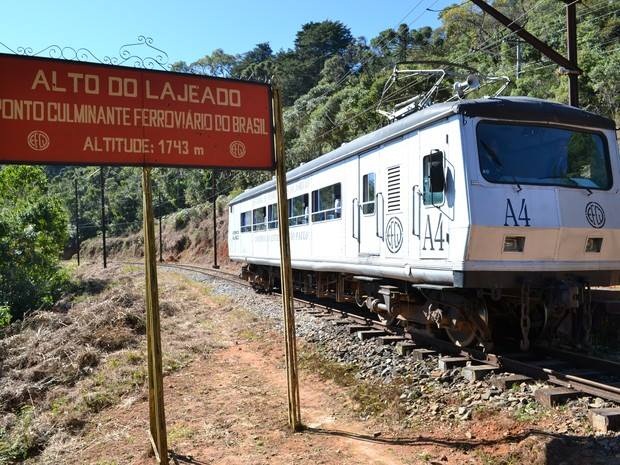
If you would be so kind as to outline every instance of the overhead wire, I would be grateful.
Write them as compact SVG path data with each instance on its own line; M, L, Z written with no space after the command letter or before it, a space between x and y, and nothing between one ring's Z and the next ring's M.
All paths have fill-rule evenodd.
M478 52L490 42L494 40L496 44L515 34L517 34L512 30L509 34L504 34L500 37L490 37L483 42L478 48L456 58L456 61L464 62L469 57ZM346 119L336 126L318 136L316 139L323 138L353 120L362 116L375 108L374 105L366 108ZM530 15L544 4L544 0L539 0L534 6L534 7L523 13L511 22L515 23L525 16ZM395 94L401 93L409 88L414 86L428 77L425 76L421 79L410 84L410 86L397 90ZM391 101L395 100L396 95L390 95ZM573 0L568 6L576 3L580 0ZM446 84L439 89L442 90L448 89ZM554 65L552 62L551 64L542 66L541 68ZM555 32L560 32L565 29L565 25L563 28ZM561 5L561 9L563 9L568 5ZM589 20L597 19L598 17L590 18ZM598 11L603 8L599 8L594 11ZM609 15L607 13L601 16ZM596 5L601 5L603 2ZM516 46L510 48L516 48Z
M353 115L327 131L318 136L317 139L322 138L340 128L345 124L355 119L356 119L374 109L376 105L372 105ZM472 51L465 55L458 60L462 62L467 56L469 56L476 51ZM424 76L423 78L417 81L412 83L411 86L419 83L428 77ZM526 14L525 12L518 18L512 21L515 22ZM543 4L543 0L538 0L537 5ZM460 4L459 6L461 6L469 1L469 0ZM490 40L488 39L482 45ZM398 91L402 93L402 89Z

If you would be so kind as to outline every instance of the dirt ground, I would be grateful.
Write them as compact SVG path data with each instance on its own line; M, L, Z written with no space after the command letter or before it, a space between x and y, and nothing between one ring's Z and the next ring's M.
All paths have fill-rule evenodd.
M557 434L550 428L496 415L465 422L456 428L437 422L424 423L404 429L390 408L366 419L360 419L358 402L352 398L350 390L310 370L301 370L301 393L303 432L293 434L287 425L287 400L282 335L274 331L270 322L259 320L246 309L237 308L224 298L213 295L207 286L171 272L160 272L160 288L163 301L174 301L178 306L174 311L162 312L162 329L164 364L167 368L164 383L167 424L172 463L187 464L257 465L262 464L338 465L343 464L506 464L603 464L620 463L620 459L588 452L590 439ZM147 445L148 405L145 387L143 383L121 397L119 402L89 416L85 426L75 434L58 434L39 455L29 459L27 463L119 465L156 463ZM106 274L114 282L119 274L129 275L138 287L143 279L141 269L115 267ZM98 374L114 378L114 365L101 363ZM300 340L300 354L312 348ZM68 410L56 415L72 415ZM143 340L139 348L146 350ZM79 389L83 382L71 388Z

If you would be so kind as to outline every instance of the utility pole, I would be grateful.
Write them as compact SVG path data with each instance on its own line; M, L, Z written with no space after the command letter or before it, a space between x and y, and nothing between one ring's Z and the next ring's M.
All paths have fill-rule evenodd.
M77 176L74 176L75 205L75 222L76 234L75 239L77 259L77 265L80 266L80 235L79 224L80 220L79 215L79 204L78 185L78 181Z
M106 227L105 204L105 187L104 168L103 165L100 169L100 183L101 205L101 226L102 230L103 250L103 267L107 269L107 262L106 239Z
M213 230L213 263L212 267L215 269L219 269L219 266L217 262L217 237L216 204L217 193L216 188L216 171L214 168L212 171L212 204Z

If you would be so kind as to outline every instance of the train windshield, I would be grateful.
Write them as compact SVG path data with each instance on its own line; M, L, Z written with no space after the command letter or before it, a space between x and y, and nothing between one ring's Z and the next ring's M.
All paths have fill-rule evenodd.
M589 189L609 189L612 184L612 179L607 146L602 134L555 127L482 121L477 125L477 143L481 173L486 180L494 183L550 185Z

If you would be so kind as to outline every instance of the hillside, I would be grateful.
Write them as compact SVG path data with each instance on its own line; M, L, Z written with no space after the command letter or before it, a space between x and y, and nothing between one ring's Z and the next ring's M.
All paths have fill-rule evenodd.
M162 218L162 258L164 262L174 262L193 263L209 265L213 264L213 220L211 204L202 204L195 207L184 209L166 216ZM142 231L106 238L108 256L110 261L133 261L144 256L143 235ZM231 262L228 257L228 210L225 198L221 198L217 204L217 231L218 265L230 269L237 269L238 265ZM81 259L87 262L102 262L102 242L101 237L85 240L81 246ZM156 251L159 258L159 234L158 223L156 219Z

